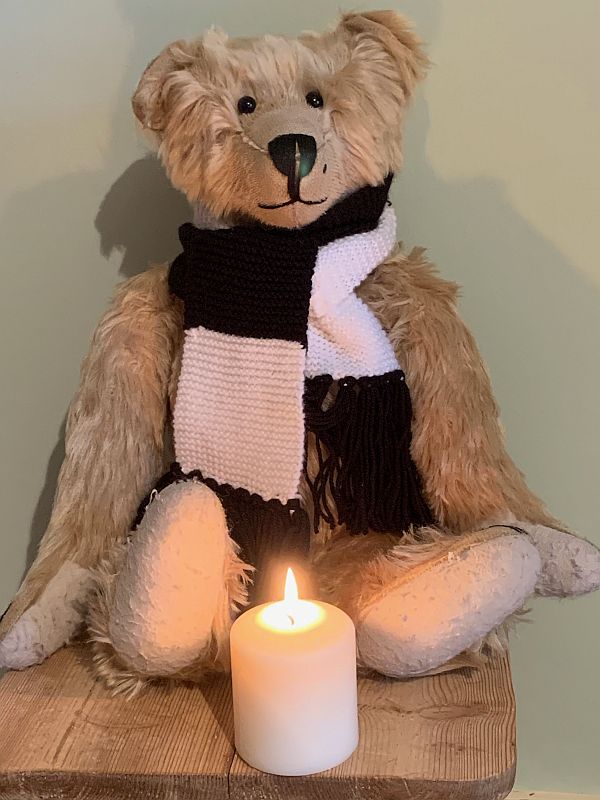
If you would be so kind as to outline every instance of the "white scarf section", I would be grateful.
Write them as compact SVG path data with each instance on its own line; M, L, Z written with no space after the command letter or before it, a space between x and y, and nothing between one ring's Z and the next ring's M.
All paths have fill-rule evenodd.
M387 206L374 230L341 238L319 249L313 279L307 336L308 346L305 373L307 377L330 375L335 379L351 376L358 377L381 375L399 368L394 351L386 333L373 313L354 291L373 270L389 256L396 244L396 217L392 206Z

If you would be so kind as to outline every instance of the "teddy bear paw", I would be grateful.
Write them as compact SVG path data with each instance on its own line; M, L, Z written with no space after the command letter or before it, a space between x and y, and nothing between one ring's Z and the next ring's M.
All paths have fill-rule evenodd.
M0 668L15 669L20 670L41 662L55 651L69 642L82 626L84 618L86 604L92 588L91 572L68 560L50 581L36 603L30 606L20 617L0 642Z
M528 534L541 556L542 566L535 590L537 594L542 596L571 597L585 594L600 588L600 549L590 542L578 536L542 525L537 525L518 523Z

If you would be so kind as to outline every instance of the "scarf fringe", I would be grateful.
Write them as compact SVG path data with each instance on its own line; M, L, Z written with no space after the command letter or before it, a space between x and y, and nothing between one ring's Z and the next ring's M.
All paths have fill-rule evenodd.
M321 519L332 526L337 524L344 525L354 534L370 531L402 533L412 526L432 525L433 516L423 496L420 478L410 453L412 413L410 394L401 369L380 376L355 378L349 376L336 382L329 374L307 380L305 392L305 409L307 430L314 434L318 461L318 470L315 476L307 476L314 503L314 526L317 531Z

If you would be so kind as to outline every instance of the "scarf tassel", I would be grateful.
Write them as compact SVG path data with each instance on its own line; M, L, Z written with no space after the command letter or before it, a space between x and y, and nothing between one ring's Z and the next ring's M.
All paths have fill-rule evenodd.
M329 375L319 376L306 382L305 407L307 430L314 435L318 462L317 475L307 476L314 503L314 526L317 531L321 519L330 525L343 524L353 533L365 533L369 531L404 533L409 527L433 524L433 516L424 498L420 478L410 453L412 413L410 395L402 369L379 376L355 378L349 377L336 381Z

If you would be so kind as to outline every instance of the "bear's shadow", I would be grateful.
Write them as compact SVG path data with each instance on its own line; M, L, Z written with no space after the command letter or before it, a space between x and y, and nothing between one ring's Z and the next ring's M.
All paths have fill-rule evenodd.
M119 272L126 277L131 277L153 263L161 263L169 260L177 253L178 243L177 235L178 227L190 218L190 209L185 196L171 185L160 162L153 154L132 163L112 185L103 200L95 220L95 226L100 236L100 251L105 258L109 258L115 250L123 253Z

